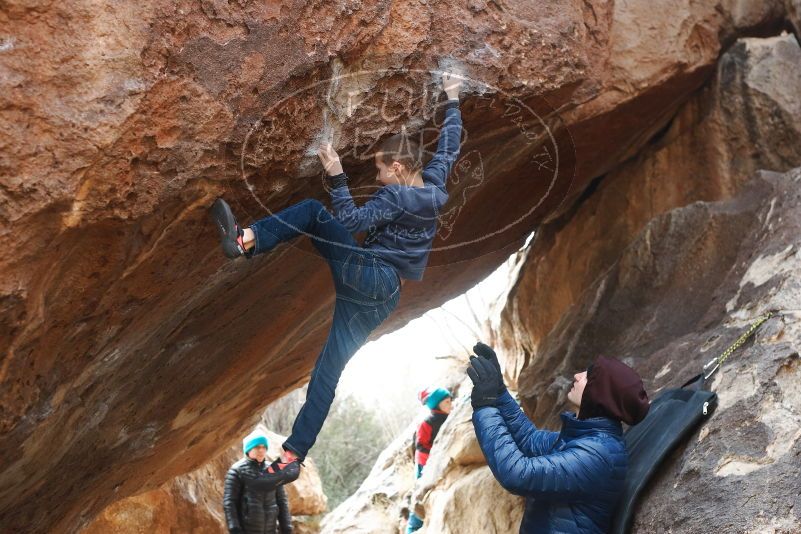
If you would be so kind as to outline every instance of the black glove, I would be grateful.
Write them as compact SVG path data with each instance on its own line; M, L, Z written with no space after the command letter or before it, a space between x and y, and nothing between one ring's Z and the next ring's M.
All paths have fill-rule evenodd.
M499 395L499 390L503 385L503 380L500 374L488 359L471 356L470 360L471 366L467 369L467 373L474 385L471 395L471 404L475 410L481 407L494 405Z
M229 534L244 534L244 532L243 530L239 528L234 528L236 529L229 529Z
M495 352L491 347L479 341L473 348L475 354L491 362L500 377L500 386L498 392L499 397L508 389L503 381L503 377L499 361Z

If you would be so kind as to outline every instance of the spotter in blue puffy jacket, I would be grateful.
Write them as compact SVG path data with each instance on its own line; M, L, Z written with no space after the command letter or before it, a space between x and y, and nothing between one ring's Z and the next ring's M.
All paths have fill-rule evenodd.
M562 427L560 432L538 430L503 386L499 368L494 378L486 378L496 372L492 366L473 365L471 376L475 384L473 396L474 410L473 423L481 449L494 476L503 487L512 493L526 497L525 511L520 529L521 534L546 533L607 533L623 486L628 462L621 421L635 425L647 415L649 403L639 376L625 364L611 358L599 357L587 371L576 374L573 387L568 394L568 400L579 407L578 413L566 412L561 415ZM472 358L481 365L487 358ZM476 353L483 351L478 344Z

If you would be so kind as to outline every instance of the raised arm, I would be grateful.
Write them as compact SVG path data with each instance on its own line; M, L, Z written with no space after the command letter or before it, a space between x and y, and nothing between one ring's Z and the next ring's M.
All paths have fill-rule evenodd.
M232 468L226 474L224 486L223 506L226 518L227 527L230 532L242 532L242 528L239 519L239 504L242 486L242 482L240 479L236 470Z
M558 432L538 430L525 414L509 392L506 391L498 397L495 405L507 426L509 432L523 455L529 457L547 454L558 437Z
M437 149L434 155L422 172L423 180L437 187L447 193L446 185L449 174L459 154L462 128L462 121L457 99L453 100L448 100L445 105L446 115L444 123L440 133Z
M347 176L344 172L338 155L331 144L325 144L320 149L318 154L331 182L331 191L332 205L335 218L348 230L353 233L379 228L394 220L402 211L396 189L391 186L386 186L381 189L366 203L362 207L357 207L354 202L349 189Z
M439 136L437 149L433 157L423 170L423 179L439 188L447 194L446 186L447 179L454 164L458 158L461 138L462 126L461 114L458 106L459 102L459 94L462 84L462 78L451 71L445 71L442 77L443 89L447 96L447 100L445 104L445 120Z
M590 448L580 447L571 447L558 452L535 457L526 457L518 447L498 409L492 406L487 406L475 411L473 415L474 428L482 451L494 476L503 487L514 494L533 497L555 497L563 499L591 498L601 483L611 475L610 466L600 453Z
M474 369L472 380L482 382L481 388L490 392L482 404L495 406L504 420L512 437L522 453L526 456L539 456L548 452L557 438L559 433L538 430L523 412L518 404L509 393L504 382L499 360L493 348L479 341L472 349L482 361L486 361L490 365L482 365Z

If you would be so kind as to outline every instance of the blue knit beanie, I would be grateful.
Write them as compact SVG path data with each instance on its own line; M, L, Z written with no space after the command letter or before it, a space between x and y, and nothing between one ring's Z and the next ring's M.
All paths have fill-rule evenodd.
M429 394L425 401L425 405L430 409L437 409L438 406L443 400L452 396L448 390L444 388L437 388Z
M259 445L263 445L267 448L269 448L269 442L267 437L261 432L256 429L243 439L243 451L246 456L250 450Z

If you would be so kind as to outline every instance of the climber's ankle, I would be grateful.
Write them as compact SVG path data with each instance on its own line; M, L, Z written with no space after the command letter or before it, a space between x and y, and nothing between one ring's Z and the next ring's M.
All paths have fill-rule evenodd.
M251 250L255 245L255 235L252 229L248 228L243 229L243 235L242 237L243 241L243 245L246 250Z
M283 453L282 458L285 463L291 463L291 462L299 460L298 456L293 452L293 451L285 449Z

